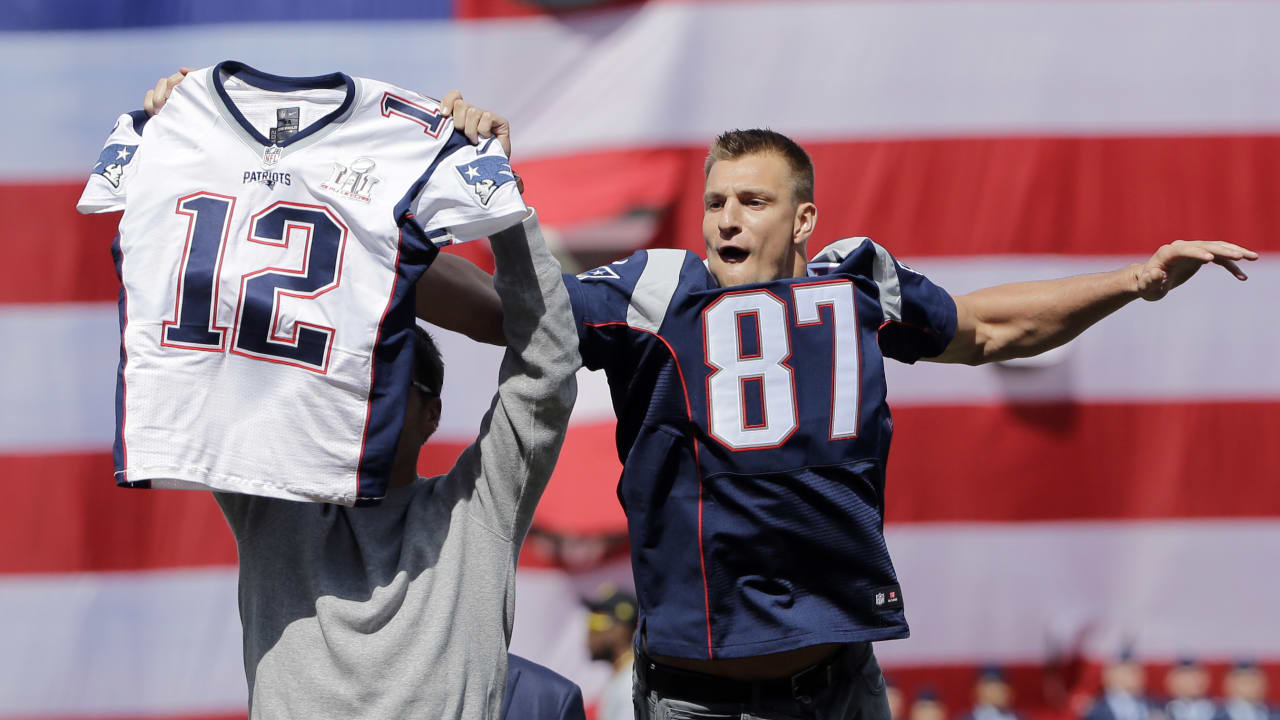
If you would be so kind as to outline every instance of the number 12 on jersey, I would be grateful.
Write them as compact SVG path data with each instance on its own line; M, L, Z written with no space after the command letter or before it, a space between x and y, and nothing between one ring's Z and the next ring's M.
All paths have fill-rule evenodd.
M776 448L788 440L798 426L796 387L793 369L787 363L793 351L787 303L766 289L726 293L703 310L705 361L714 371L707 376L707 397L710 434L732 451ZM829 437L834 440L857 437L860 393L860 352L853 284L847 279L792 285L792 298L797 328L828 323L831 328L831 389ZM756 334L753 350L744 339L744 317L753 316ZM748 416L748 396L759 399L760 412L755 419ZM822 307L831 310L824 320Z
M233 328L218 326L216 319L221 272L237 199L204 191L179 198L175 212L188 218L187 234L176 291L174 320L163 323L161 346L215 352L226 350L226 332L233 334L230 352L252 358L291 365L326 374L335 329L295 320L291 335L280 332L281 304L288 298L305 302L338 287L348 230L329 206L278 201L252 216L246 242L288 249L295 240L303 243L301 269L263 267L241 276Z

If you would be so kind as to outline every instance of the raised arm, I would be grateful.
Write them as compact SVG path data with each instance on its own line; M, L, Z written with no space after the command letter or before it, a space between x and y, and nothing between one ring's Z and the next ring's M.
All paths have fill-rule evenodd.
M955 336L942 354L926 360L975 365L1014 358L1032 356L1066 343L1103 318L1139 297L1154 302L1190 278L1202 266L1211 262L1223 266L1239 280L1248 279L1236 263L1241 260L1256 260L1257 253L1228 242L1176 241L1162 247L1144 264L1136 264L1110 272L1083 275L1054 280L999 285L956 297L957 325Z
M429 323L465 335L476 341L501 346L507 344L502 330L503 312L499 297L494 288L492 276L464 258L441 252L419 280L416 289L416 316Z
M480 523L514 543L516 550L527 531L535 506L551 476L562 443L576 394L576 372L582 363L569 298L560 274L560 266L546 248L535 216L494 236L492 242L497 270L493 281L504 311L503 327L508 347L499 370L498 391L482 424L478 440L462 454L448 477L450 482L459 483L463 492L472 496L471 513Z
M416 286L416 316L427 322L467 336L476 341L497 345L505 345L502 305L493 286L493 278L466 259L441 253ZM474 143L489 137L496 137L509 158L511 153L510 123L501 115L475 107L463 99L459 91L451 89L441 101L441 115L454 118L456 128L461 131ZM523 184L517 175L517 187L523 193Z

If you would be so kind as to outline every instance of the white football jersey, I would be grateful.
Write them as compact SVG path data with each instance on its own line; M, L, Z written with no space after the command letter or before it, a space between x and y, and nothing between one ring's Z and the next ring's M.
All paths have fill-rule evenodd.
M290 79L261 73L234 61L190 73L154 118L137 111L120 117L77 205L83 214L124 210L114 251L122 285L120 304L122 343L117 392L116 477L127 486L218 489L273 497L353 504L383 497L404 416L413 356L414 284L444 244L483 237L517 223L527 213L507 159L495 140L473 147L439 111L438 101L378 81L339 74Z

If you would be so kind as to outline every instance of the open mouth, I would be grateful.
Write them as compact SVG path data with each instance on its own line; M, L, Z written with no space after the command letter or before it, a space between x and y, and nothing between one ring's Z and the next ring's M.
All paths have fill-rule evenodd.
M742 248L731 246L726 246L721 248L717 251L720 259L726 263L734 264L744 262L749 256L750 252Z

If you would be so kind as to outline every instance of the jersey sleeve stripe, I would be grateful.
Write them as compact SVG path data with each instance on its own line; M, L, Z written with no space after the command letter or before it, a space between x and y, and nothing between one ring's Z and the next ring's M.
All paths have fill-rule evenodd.
M680 272L687 255L686 250L648 250L646 263L632 293L626 321L629 326L657 334L664 321L667 310L679 284Z
M875 259L872 269L872 276L879 290L879 298L883 313L883 323L902 322L902 295L895 261L887 250L873 241L870 241L875 250Z
M151 116L147 114L144 110L135 110L127 113L131 119L134 132L141 137L145 124L149 121Z
M445 159L461 148L467 146L469 142L465 135L455 128L449 138L425 171L412 185L404 196L397 204L394 211L396 221L403 226L415 200L421 192L436 169ZM423 218L423 225L430 218Z

